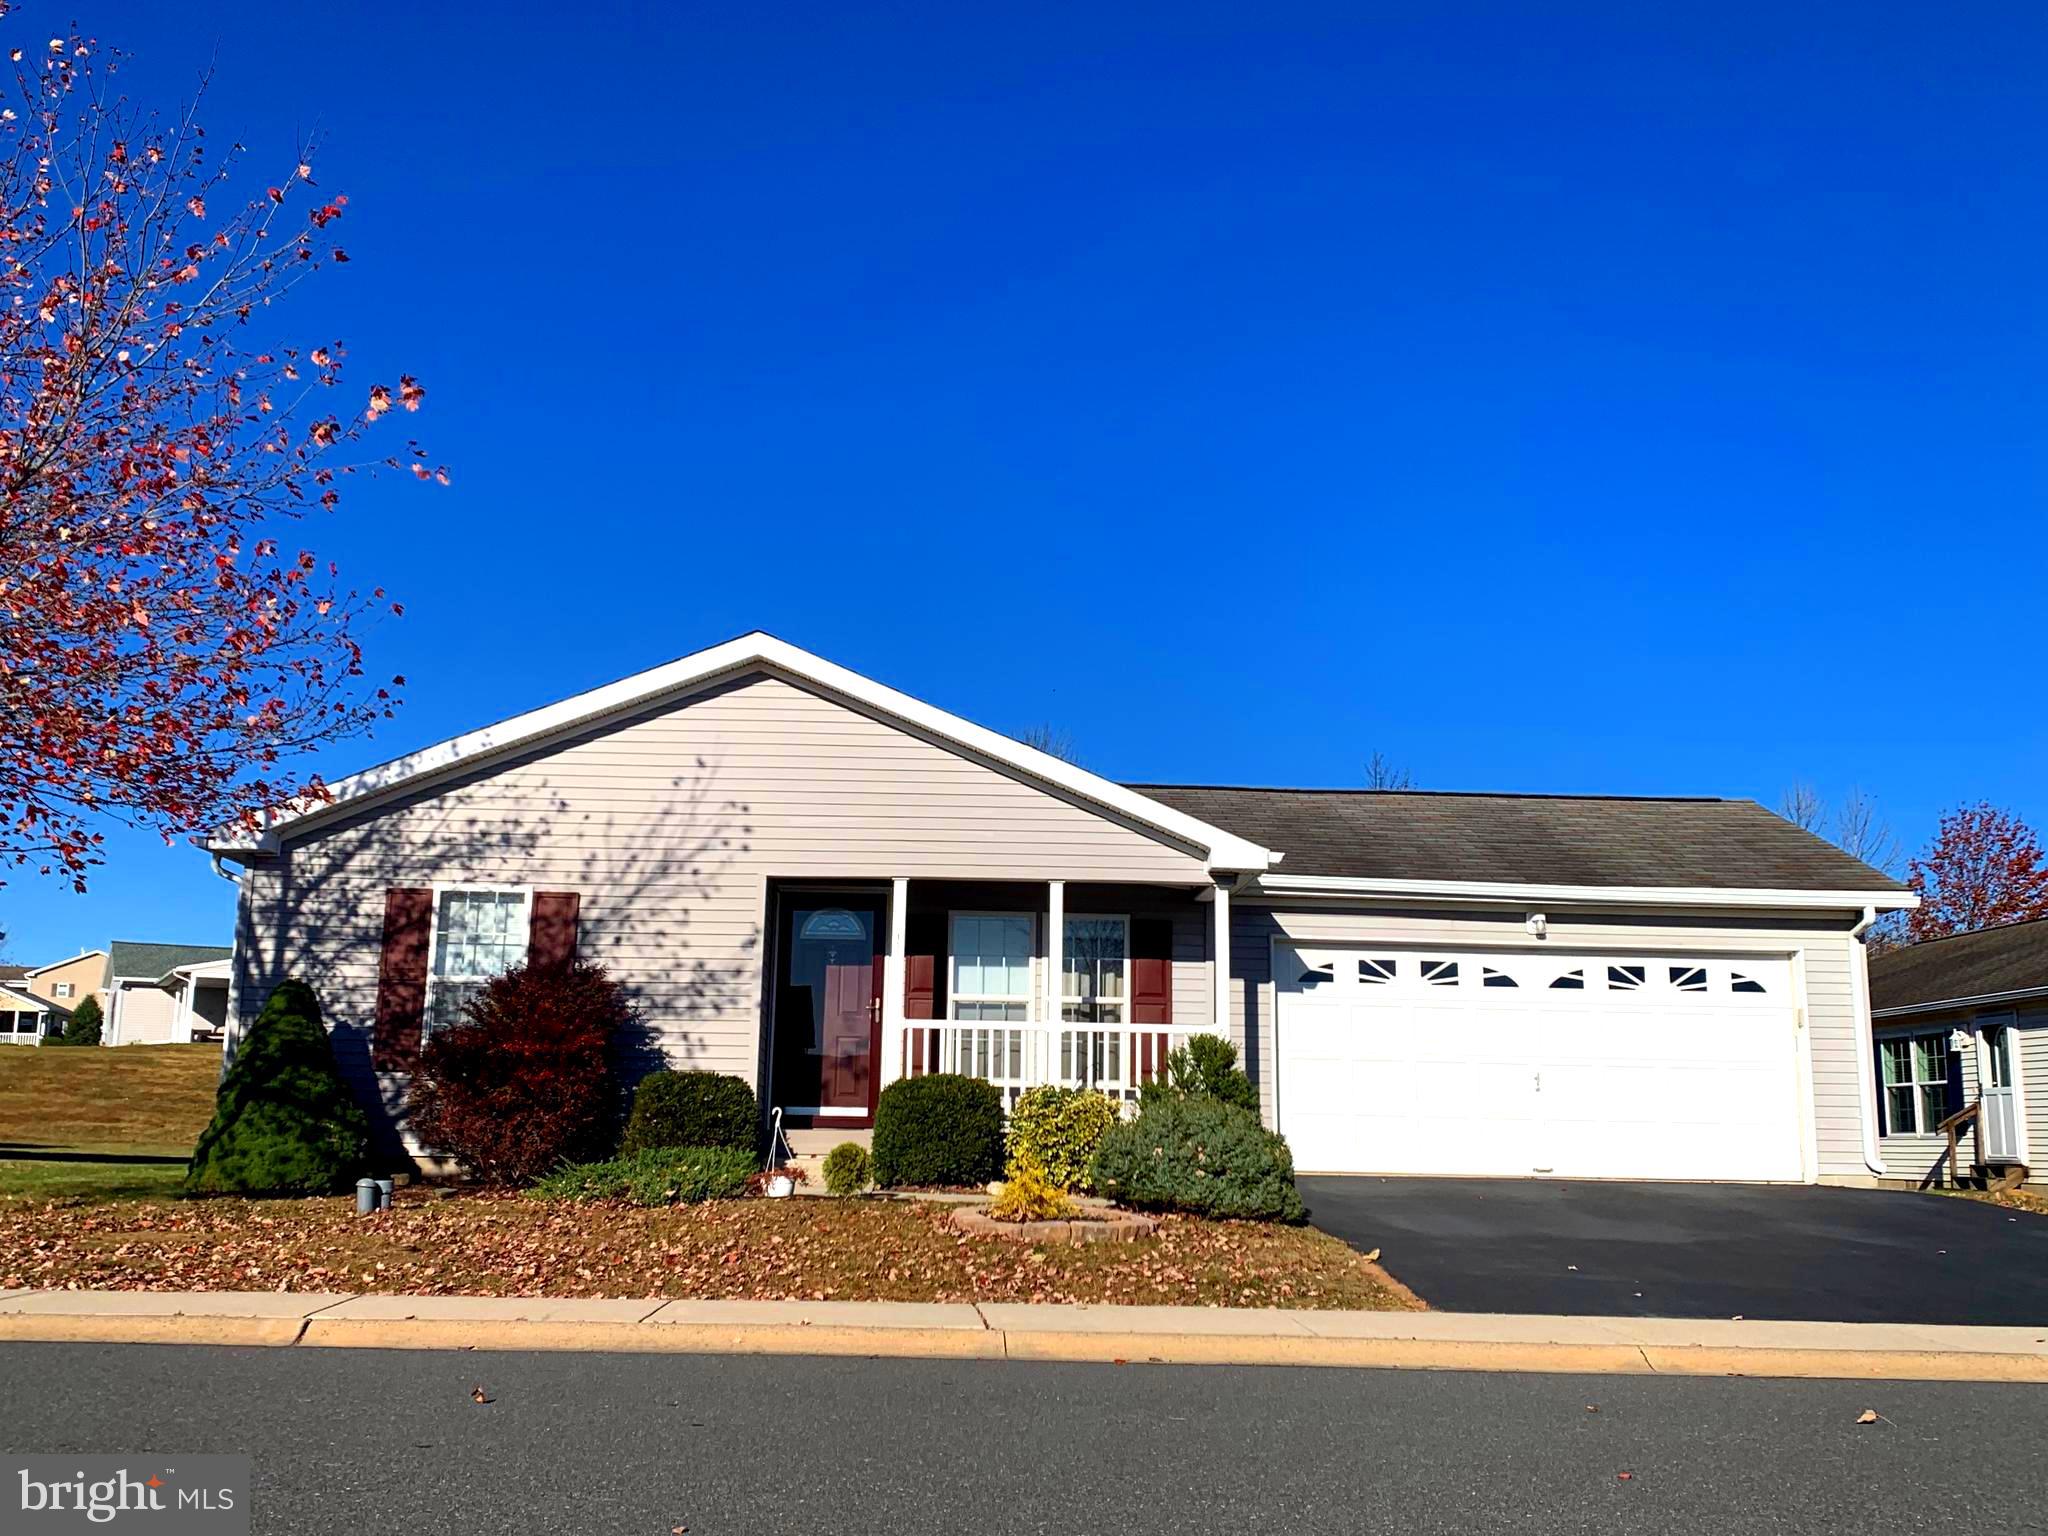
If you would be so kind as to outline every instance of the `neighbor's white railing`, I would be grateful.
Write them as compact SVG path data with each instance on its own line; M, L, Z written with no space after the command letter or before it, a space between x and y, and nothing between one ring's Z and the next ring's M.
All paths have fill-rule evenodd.
M1140 1083L1163 1072L1166 1055L1198 1031L1172 1025L1115 1027L1089 1024L995 1023L906 1021L902 1058L905 1076L952 1073L983 1078L1001 1089L1006 1103L1012 1103L1028 1088L1047 1085L1095 1088L1119 1098L1136 1098Z

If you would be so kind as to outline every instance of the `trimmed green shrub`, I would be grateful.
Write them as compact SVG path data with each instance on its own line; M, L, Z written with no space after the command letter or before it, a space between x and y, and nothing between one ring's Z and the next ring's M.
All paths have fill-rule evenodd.
M880 1186L980 1186L995 1178L1003 1166L1003 1110L1000 1092L984 1080L953 1074L936 1074L899 1080L883 1090L879 1100L872 1149L874 1179Z
M1093 1089L1044 1086L1025 1091L1010 1112L1007 1145L1011 1163L1026 1159L1056 1190L1087 1189L1092 1160L1103 1136L1119 1121L1118 1107L1104 1094Z
M61 1043L66 1046L97 1046L102 1042L103 1018L101 1007L96 997L88 996L77 1004L61 1035Z
M1208 1097L1258 1114L1258 1093L1247 1074L1237 1068L1238 1052L1233 1042L1211 1033L1191 1036L1186 1045L1168 1053L1165 1076L1147 1081L1140 1089L1140 1104L1147 1106L1169 1098Z
M837 1196L846 1196L858 1193L872 1181L872 1162L868 1149L855 1142L847 1141L833 1148L823 1160L824 1185L828 1193Z
M699 1070L654 1072L641 1080L635 1090L631 1112L620 1148L621 1157L657 1148L694 1147L727 1147L753 1153L760 1143L760 1106L753 1087L739 1077Z
M322 1194L343 1191L366 1170L369 1147L369 1124L340 1075L314 992L295 978L279 985L242 1041L219 1091L214 1117L199 1141L188 1167L184 1188L194 1194Z
M726 1147L656 1148L606 1161L564 1165L535 1182L531 1193L548 1200L621 1200L641 1206L701 1203L708 1200L736 1198L745 1193L756 1164L753 1152Z
M1111 1128L1097 1151L1091 1178L1097 1191L1133 1208L1184 1212L1219 1218L1299 1222L1307 1214L1294 1183L1291 1153L1283 1137L1265 1129L1250 1111L1200 1095L1159 1100L1144 1109L1136 1121Z

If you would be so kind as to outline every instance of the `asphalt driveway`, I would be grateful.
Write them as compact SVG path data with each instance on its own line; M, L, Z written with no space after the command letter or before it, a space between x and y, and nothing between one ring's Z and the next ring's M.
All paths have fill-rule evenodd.
M1437 1309L1470 1312L1993 1324L2048 1327L2048 1218L1971 1200L1897 1191L1781 1186L1310 1177L1299 1181L1313 1224L1363 1250L1382 1249L1381 1264Z

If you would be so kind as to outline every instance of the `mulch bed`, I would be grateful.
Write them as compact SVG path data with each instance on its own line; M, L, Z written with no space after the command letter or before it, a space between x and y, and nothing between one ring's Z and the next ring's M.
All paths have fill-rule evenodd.
M349 1199L17 1204L0 1208L0 1288L325 1291L524 1296L1079 1302L1401 1310L1417 1303L1345 1244L1313 1229L1163 1216L1156 1236L1138 1242L1040 1245L970 1237L953 1226L946 1206L887 1200L743 1200L655 1210L600 1203L545 1203L522 1195L470 1194L445 1199L407 1190L390 1212L358 1218Z

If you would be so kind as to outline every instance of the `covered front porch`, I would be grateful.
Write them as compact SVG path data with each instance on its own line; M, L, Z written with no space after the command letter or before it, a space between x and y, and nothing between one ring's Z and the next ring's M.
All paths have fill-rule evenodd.
M900 1078L946 1071L985 1078L1011 1101L1038 1084L1087 1087L1133 1099L1145 1080L1163 1071L1167 1053L1193 1033L1229 1033L1224 977L1229 975L1229 894L1227 886L897 879L882 882L770 882L767 904L762 1061L763 1100L792 1132L870 1128L881 1089Z

